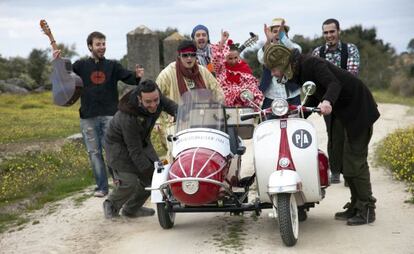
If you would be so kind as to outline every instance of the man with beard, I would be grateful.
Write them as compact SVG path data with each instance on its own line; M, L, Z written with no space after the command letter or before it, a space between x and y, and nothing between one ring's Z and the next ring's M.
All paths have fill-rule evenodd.
M127 70L118 62L113 60L109 60L104 57L106 49L106 39L105 35L96 31L90 34L87 38L87 45L91 55L89 58L77 60L73 65L73 71L83 80L83 90L81 95L80 118L80 125L83 137L88 153L96 183L94 197L105 197L108 193L108 179L106 171L106 166L103 157L104 136L109 122L117 111L118 95L117 81L122 81L131 85L138 85L141 78L144 74L144 69L137 65L134 72ZM60 57L61 52L58 50L53 53L54 57Z
M226 31L221 31L221 41L216 45L212 45L213 59L213 63L217 79L225 95L225 100L224 105L232 107L239 107L250 106L248 101L244 101L240 99L240 93L245 90L251 91L253 95L253 100L256 105L261 105L264 96L258 87L258 81L256 77L254 77L250 68L247 63L240 59L240 55L239 48L229 39L229 33Z
M209 31L207 27L203 25L199 24L193 28L191 35L191 37L195 43L197 50L197 58L198 64L199 64L205 67L212 73L214 73L214 67L211 61L212 61L212 54L210 41L209 36Z
M326 43L322 46L318 47L313 51L312 55L321 57L356 76L358 75L360 64L360 56L357 47L353 44L349 43L345 43L340 40L340 27L339 22L335 19L328 19L322 24L323 36ZM340 174L342 171L342 152L344 141L344 136L343 125L339 120L330 115L324 117L326 123L327 131L329 137L328 149L329 161L332 173L331 180L332 184L340 183Z
M155 213L154 209L142 207L146 200L150 195L150 191L146 191L145 187L150 186L154 168L154 162L159 160L155 150L151 142L151 132L162 110L175 117L177 109L177 104L166 97L162 95L156 83L151 80L145 80L137 88L122 97L118 107L119 109L111 121L105 139L105 143L108 165L113 169L116 182L115 188L103 204L105 217L109 219L118 216L121 208L123 216L132 217L150 216Z
M316 85L316 92L306 101L306 106L318 106L323 116L332 114L340 120L344 129L344 141L342 153L343 163L343 175L349 186L352 200L344 206L347 210L335 213L335 220L347 220L347 225L360 225L375 222L375 207L376 200L373 196L372 191L368 161L368 148L373 132L373 125L380 115L375 101L370 91L362 81L346 71L321 58L300 54L293 54L294 52L282 45L270 45L265 48L264 59L266 67L270 69L273 76L279 78L285 77L289 80L293 80L298 84L302 84L306 81L313 81Z

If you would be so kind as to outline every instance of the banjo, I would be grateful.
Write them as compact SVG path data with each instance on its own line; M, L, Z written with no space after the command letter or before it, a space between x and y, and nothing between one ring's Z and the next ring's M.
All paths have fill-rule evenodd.
M57 57L52 62L53 69L50 78L52 82L52 86L53 98L54 104L61 106L70 106L74 104L79 98L81 94L83 86L82 80L72 71L71 67L71 63L69 59ZM53 50L58 50L56 42L49 26L45 20L41 20L40 25L42 30L48 37Z

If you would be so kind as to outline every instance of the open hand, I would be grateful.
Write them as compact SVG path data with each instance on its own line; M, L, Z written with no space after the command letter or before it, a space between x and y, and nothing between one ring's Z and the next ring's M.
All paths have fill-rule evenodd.
M53 59L56 59L61 57L61 50L53 50Z

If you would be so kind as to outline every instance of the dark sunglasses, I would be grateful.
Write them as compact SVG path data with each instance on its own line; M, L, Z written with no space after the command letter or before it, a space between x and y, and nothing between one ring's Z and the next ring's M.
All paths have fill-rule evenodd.
M181 53L181 57L183 58L192 57L192 58L196 57L196 53Z

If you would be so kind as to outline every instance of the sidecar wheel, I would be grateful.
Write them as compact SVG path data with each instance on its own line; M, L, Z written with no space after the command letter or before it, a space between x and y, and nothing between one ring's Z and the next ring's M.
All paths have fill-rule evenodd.
M175 212L172 212L168 210L168 207L166 203L157 203L157 213L160 226L165 229L169 229L173 227L175 219Z
M277 195L277 207L279 223L280 231L281 236L283 241L286 246L294 246L298 240L299 228L299 222L297 205L296 200L293 194L286 193L282 193Z

